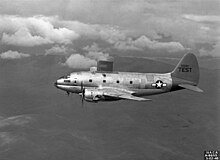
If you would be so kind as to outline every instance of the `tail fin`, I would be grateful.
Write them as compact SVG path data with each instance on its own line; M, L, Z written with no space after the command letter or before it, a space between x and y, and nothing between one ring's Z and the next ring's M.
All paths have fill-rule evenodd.
M187 54L183 56L183 57L172 72L171 71L171 75L174 80L174 85L177 85L183 88L189 89L194 91L198 91L198 87L194 87L198 84L199 80L199 68L196 56L194 54L190 53ZM190 85L191 87L188 86Z

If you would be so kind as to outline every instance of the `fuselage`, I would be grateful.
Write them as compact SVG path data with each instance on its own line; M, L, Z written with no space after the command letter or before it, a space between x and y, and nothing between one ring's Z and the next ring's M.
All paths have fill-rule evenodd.
M199 81L199 68L196 56L192 52L184 55L172 72L168 73L147 73L125 72L99 72L91 67L90 72L74 72L67 76L62 77L57 80L55 84L56 87L69 93L77 93L83 97L81 98L92 102L103 101L107 101L123 99L141 101L146 100L150 100L145 98L140 98L141 96L145 96L164 93L168 92L182 89L186 89L198 92L202 92L202 90L197 86Z
M158 94L168 92L171 90L172 86L172 82L171 73L166 73L162 74L156 73L147 73L125 72L115 72L111 73L101 72L74 72L70 74L70 75L62 77L56 81L56 87L70 93L80 93L81 91L81 82L85 88L111 87L124 89L134 91L133 95L140 96L144 96Z

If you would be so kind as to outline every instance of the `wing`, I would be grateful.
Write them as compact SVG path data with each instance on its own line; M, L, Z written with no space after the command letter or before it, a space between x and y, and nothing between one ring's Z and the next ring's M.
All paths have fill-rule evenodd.
M131 91L124 89L114 88L110 87L108 88L104 88L100 89L103 91L104 96L107 96L117 98L132 100L141 101L149 101L152 99L147 99L135 96L132 95L133 91Z
M142 98L140 97L134 96L130 94L125 94L118 96L123 99L126 99L140 101L151 101L151 99Z

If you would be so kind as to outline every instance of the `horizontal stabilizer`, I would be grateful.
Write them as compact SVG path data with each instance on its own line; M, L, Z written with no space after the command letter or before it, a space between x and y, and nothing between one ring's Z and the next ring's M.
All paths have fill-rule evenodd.
M204 91L199 88L199 87L188 84L179 84L179 86L184 88L190 90L197 92L202 92Z

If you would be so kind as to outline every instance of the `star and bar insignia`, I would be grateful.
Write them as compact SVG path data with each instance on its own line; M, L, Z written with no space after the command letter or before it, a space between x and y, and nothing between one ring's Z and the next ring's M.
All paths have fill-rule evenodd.
M166 87L168 85L165 83L162 82L164 81L158 80L157 79L156 83L153 83L152 86L157 88L158 89L163 88L161 87Z

